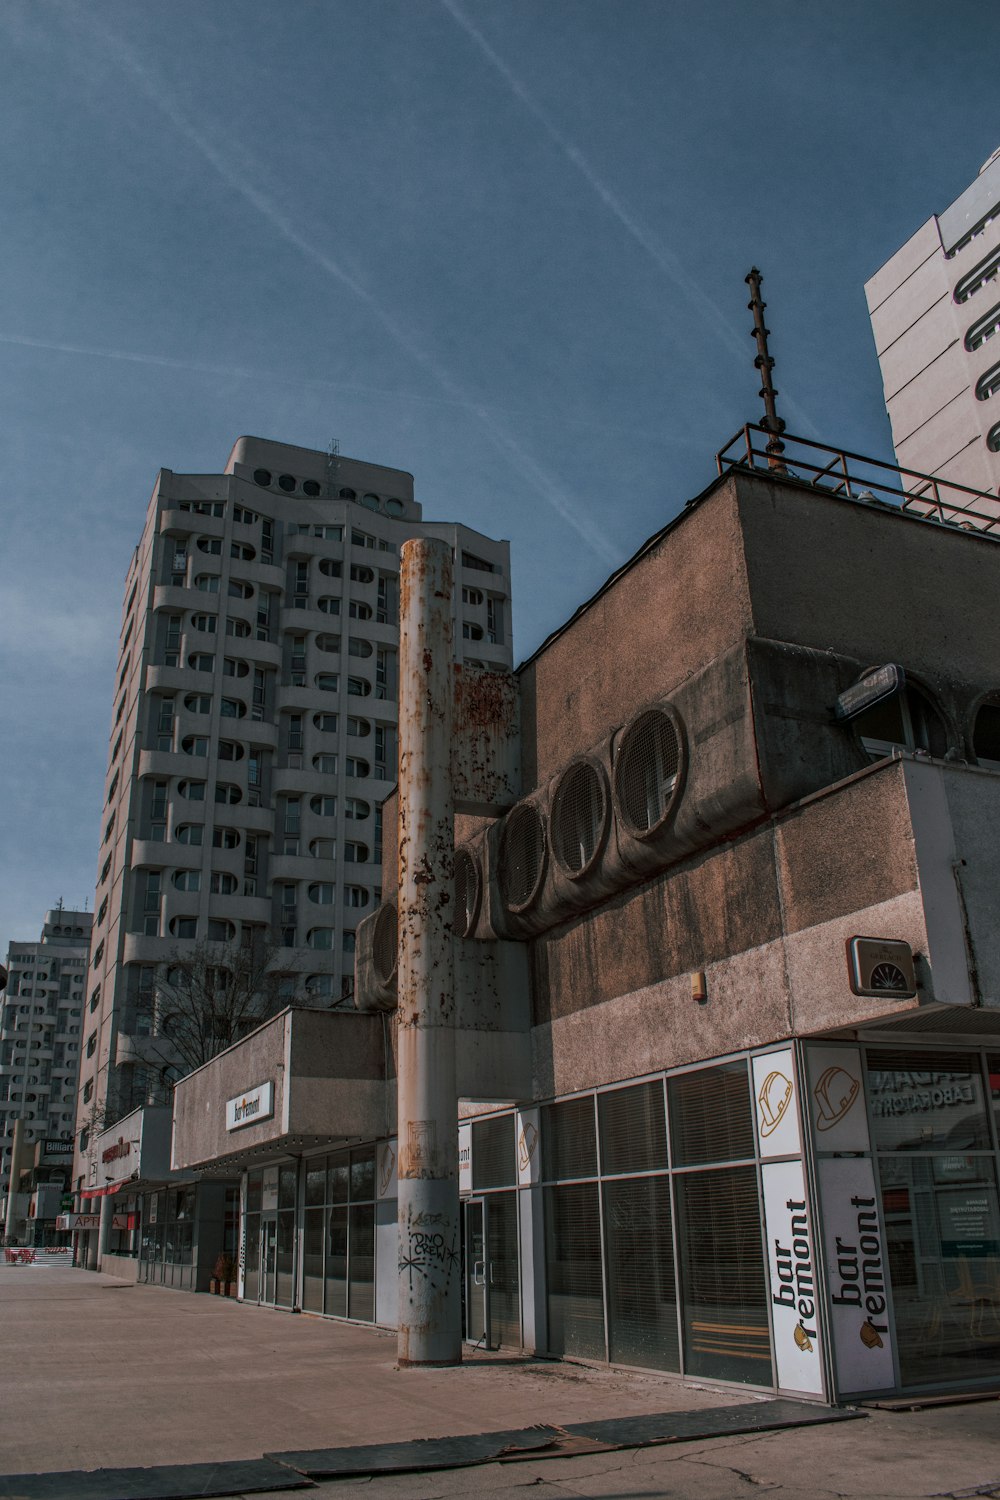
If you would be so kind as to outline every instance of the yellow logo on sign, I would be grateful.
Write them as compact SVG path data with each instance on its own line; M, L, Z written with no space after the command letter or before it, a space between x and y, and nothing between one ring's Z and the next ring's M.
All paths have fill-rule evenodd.
M779 1071L773 1070L765 1078L758 1096L758 1102L760 1109L760 1135L765 1139L777 1128L785 1114L792 1097L792 1081Z
M817 1107L816 1125L818 1130L829 1130L844 1117L853 1105L860 1091L860 1082L852 1077L846 1070L838 1065L832 1065L825 1070L814 1087L813 1094Z
M384 1195L391 1182L393 1169L396 1158L391 1144L387 1143L381 1157L380 1184L380 1195Z
M520 1133L518 1143L518 1158L520 1169L525 1172L530 1164L537 1148L538 1140L538 1130L529 1120L523 1127Z

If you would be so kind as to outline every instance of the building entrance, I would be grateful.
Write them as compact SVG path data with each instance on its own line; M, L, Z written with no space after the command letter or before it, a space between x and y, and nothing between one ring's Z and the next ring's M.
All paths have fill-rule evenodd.
M277 1264L277 1216L264 1214L260 1221L260 1236L259 1259L260 1273L258 1301L261 1305L275 1306L276 1302Z
M519 1347L521 1343L517 1219L517 1194L511 1191L493 1193L467 1200L464 1207L464 1252L465 1334L467 1341L486 1348Z

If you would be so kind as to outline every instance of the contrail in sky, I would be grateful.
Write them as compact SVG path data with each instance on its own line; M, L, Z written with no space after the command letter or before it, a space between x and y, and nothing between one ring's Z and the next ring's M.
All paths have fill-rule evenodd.
M410 402L425 405L455 407L470 412L482 420L488 412L500 410L507 416L518 420L535 414L530 410L490 407L469 400L449 396L373 387L357 382L336 381L325 377L252 367L225 365L141 351L72 343L17 334L0 332L0 345L5 345L176 370L225 378L264 382L288 386L334 390L387 401ZM649 432L645 429L561 415L550 419L554 424L642 437L649 442L677 446L662 433ZM498 438L500 445L505 446L504 439Z
M183 112L126 43L102 24L91 9L86 20L101 35L106 47L139 84L145 94L207 161L229 187L253 206L289 244L352 294L372 314L394 341L456 401L468 406L468 396L448 372L355 277L345 270L336 260L305 237L290 218L245 173L238 171L226 155L195 126L189 114ZM560 486L482 406L471 407L488 436L560 516L601 559L613 565L621 560L621 548L567 496Z
M560 129L455 0L440 0L442 7L466 33L524 106L535 118L627 233L649 256L664 275L691 301L704 309L719 336L744 361L748 362L747 340L740 337L718 305L706 293L703 285L689 275L679 258L642 225L592 167L580 149ZM784 403L802 430L818 436L817 430L801 407L786 396Z

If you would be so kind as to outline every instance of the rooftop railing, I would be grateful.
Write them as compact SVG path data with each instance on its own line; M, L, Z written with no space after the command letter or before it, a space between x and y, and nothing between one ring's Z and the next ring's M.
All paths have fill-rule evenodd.
M766 451L771 433L760 424L746 423L717 455L718 474L722 475L736 468L749 468L791 478L828 492L863 501L878 501L915 515L971 531L991 532L1000 538L1000 498L942 478L907 469L815 441L782 433L783 451L780 457Z

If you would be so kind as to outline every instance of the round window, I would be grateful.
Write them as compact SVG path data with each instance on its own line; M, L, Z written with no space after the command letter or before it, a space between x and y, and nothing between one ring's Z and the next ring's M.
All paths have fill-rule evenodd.
M614 795L620 821L629 832L639 837L648 836L661 828L673 809L679 788L682 764L681 739L673 717L662 709L653 709L640 714L624 731L615 757L614 774Z
M537 896L544 872L546 846L544 825L537 807L531 803L523 803L511 810L506 818L501 837L499 859L499 878L502 896L509 911L518 912L527 908Z
M286 492L293 492L296 487L296 481L294 477L288 474L279 475L278 484L281 489Z
M316 497L320 495L321 489L319 482L310 479L303 481L302 488L304 494L311 497Z
M550 823L552 845L555 859L566 874L577 878L589 870L598 854L606 827L608 804L605 780L596 765L589 761L582 760L571 764L560 778L553 801Z
M269 487L272 482L272 476L270 471L262 468L259 468L254 471L253 477L255 483L262 487Z
M395 978L397 965L398 924L397 909L393 902L382 904L375 918L372 940L372 961L376 980L381 985L388 985Z

